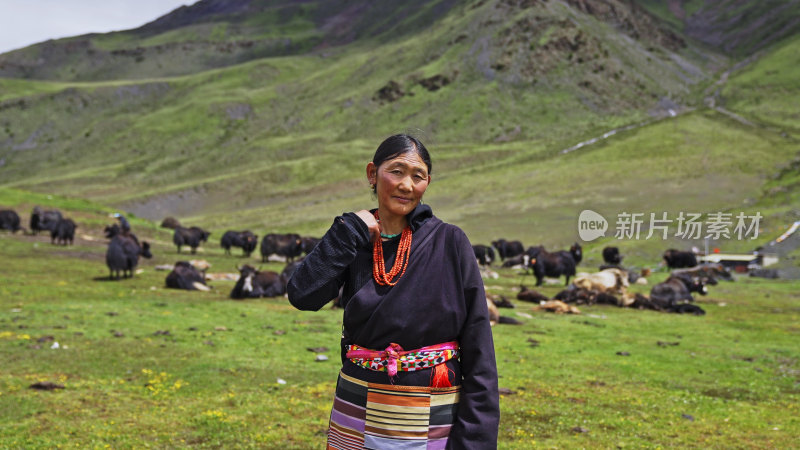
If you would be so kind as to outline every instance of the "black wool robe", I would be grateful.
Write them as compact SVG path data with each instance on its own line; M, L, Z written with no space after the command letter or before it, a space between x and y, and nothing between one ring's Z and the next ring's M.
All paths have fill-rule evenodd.
M367 226L356 214L348 213L339 216L314 250L307 256L289 281L287 288L290 303L300 310L318 310L341 293L341 305L344 309L342 345L342 371L346 374L368 382L390 384L387 372L372 371L356 365L344 357L344 346L354 344L374 350L383 350L391 343L398 343L405 351L455 340L460 344L460 359L447 361L447 365L456 375L452 385L462 385L457 415L449 436L448 448L496 448L499 419L499 400L496 362L484 287L471 244L461 229L434 217L429 206L419 205L408 216L413 235L409 262L405 273L394 286L379 286L372 275L373 251ZM394 383L400 385L429 386L432 369L411 372L398 372ZM393 266L400 238L382 242L387 271Z

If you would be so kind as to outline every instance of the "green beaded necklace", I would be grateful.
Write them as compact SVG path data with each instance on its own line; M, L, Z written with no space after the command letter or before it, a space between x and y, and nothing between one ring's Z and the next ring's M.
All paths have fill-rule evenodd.
M391 239L399 236L403 233L393 234L386 234L380 233L380 238Z

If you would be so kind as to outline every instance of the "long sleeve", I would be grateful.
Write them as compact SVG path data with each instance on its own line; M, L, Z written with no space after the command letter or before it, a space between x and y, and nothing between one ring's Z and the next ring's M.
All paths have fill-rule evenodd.
M334 219L332 226L311 253L307 255L288 282L287 291L290 303L299 310L318 310L330 301L338 296L340 288L344 282L345 273L349 265L353 262L360 247L368 246L370 241L369 231L365 223L355 213L347 213Z
M447 448L458 449L492 449L497 447L497 440L500 414L499 405L498 378L492 333L489 320L483 281L469 241L462 232L458 247L458 258L461 268L464 295L467 309L467 318L459 337L461 352L462 388L457 417L450 434Z

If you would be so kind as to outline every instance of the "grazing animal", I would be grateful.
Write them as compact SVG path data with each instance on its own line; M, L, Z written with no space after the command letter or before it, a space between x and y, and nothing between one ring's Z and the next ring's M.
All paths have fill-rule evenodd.
M555 277L566 276L565 286L569 285L569 279L576 274L576 266L582 259L582 248L577 242L571 246L569 251L559 251L550 253L542 248L535 257L535 263L533 263L533 268L534 274L537 280L536 286L542 286L544 277Z
M749 276L754 277L770 279L776 279L780 278L780 272L776 269L768 269L762 268L760 269L754 269L749 271Z
M698 306L693 304L678 304L670 308L669 312L681 314L691 314L699 316L706 314L705 310Z
M512 241L508 241L501 238L491 243L494 248L496 249L501 261L521 255L525 252L524 246L521 242L516 240Z
M651 290L650 295L650 302L654 304L661 310L666 310L677 304L695 301L691 293L696 292L706 296L707 293L707 278L696 277L689 274L673 273L667 280L654 286Z
M600 271L611 269L617 269L625 273L630 284L637 283L638 280L644 276L640 272L632 269L627 269L620 265L614 264L602 264L599 268ZM646 280L642 280L641 284L646 284Z
M239 232L237 231L230 230L225 232L220 241L220 246L225 249L225 253L229 256L231 247L237 247L242 248L244 257L249 257L256 248L258 243L258 236L247 230Z
M523 323L510 317L500 315L497 305L488 297L486 299L490 322L490 326L493 326L497 324L508 324L519 325Z
M260 271L249 265L244 265L239 270L240 276L229 296L233 299L238 299L281 296L286 293L286 284L287 280L275 272L269 271Z
M579 314L581 313L579 309L573 306L569 305L562 301L556 300L548 300L533 308L537 310L552 312L559 314Z
M172 217L165 217L160 225L160 227L170 229L174 229L181 226L179 221L176 219Z
M0 210L0 229L10 230L13 233L21 229L20 224L20 217L15 211L11 210Z
M104 236L108 239L110 239L117 235L121 233L121 230L118 224L111 224L113 225L109 225L105 226L104 231Z
M121 271L123 277L133 277L134 270L138 264L139 257L151 258L152 256L149 243L144 242L140 245L138 241L134 236L120 234L113 237L108 246L106 254L106 262L110 272L110 279L119 279Z
M527 273L528 269L532 268L538 254L544 251L544 247L540 245L541 246L532 246L530 247L520 254L508 258L503 262L502 267L519 267L524 268Z
M292 233L284 234L274 234L270 233L263 237L260 249L262 257L262 262L267 262L269 256L274 255L285 258L287 262L292 262L297 257L301 256L302 252L302 238L297 234Z
M663 253L663 258L667 265L671 269L691 267L697 266L697 260L695 255L693 252L676 250L677 249L668 249Z
M205 281L205 276L189 262L185 261L179 261L175 263L173 270L167 276L165 280L166 286L174 289L197 290L207 291L210 290Z
M500 316L499 311L496 305L487 297L487 305L489 316L490 326L494 326L496 324L500 321Z
M78 226L70 219L62 219L57 222L55 226L51 231L51 244L68 245L72 245L74 238L75 230Z
M206 242L211 233L204 230L198 227L184 228L186 227L180 227L175 228L173 236L173 242L177 247L178 254L181 252L181 247L185 245L190 246L192 254L195 254L197 247L199 247L201 242Z
M609 265L619 265L623 258L620 254L618 248L609 246L602 249L602 256L605 263Z
M682 314L705 315L705 311L700 307L693 304L683 303L667 306L651 301L651 299L641 294L635 294L635 302L630 306L640 309L645 309Z
M582 275L575 278L572 284L577 288L591 291L595 291L599 294L607 294L620 297L620 300L614 299L616 304L620 306L628 306L633 303L634 299L627 291L629 284L628 273L622 270L614 268L610 268L596 273ZM606 299L601 299L601 303Z
M709 284L716 285L718 280L734 281L733 277L729 269L720 263L704 263L691 268L678 269L673 271L672 274L686 273L693 276L704 277L709 280Z
M119 225L115 223L115 224L104 226L104 236L108 239L112 239L118 235L122 235L130 238L134 240L139 245L139 241L137 236L129 230L125 230L121 229Z
M52 231L55 227L58 221L62 219L62 215L60 211L56 210L49 210L43 211L40 206L35 206L31 215L30 222L30 229L33 234L37 234L41 231Z
M550 298L542 294L537 291L530 289L524 286L521 286L521 291L517 295L517 299L519 300L537 303L544 301L550 300Z
M526 261L524 253L523 255L519 255L509 258L505 259L501 266L505 268L518 267L524 267L527 269L528 264L526 264Z
M489 294L489 297L495 305L499 308L515 308L515 305L511 302L504 296L500 295L493 295Z
M610 293L592 289L577 288L574 284L555 295L554 299L562 301L566 303L573 304L583 305L606 304L618 306L628 306L614 295Z
M472 245L475 257L480 265L485 266L491 266L491 265L495 258L495 254L493 248L485 245L479 244L475 244L477 245Z
M307 255L312 251L321 240L320 238L310 237L301 237L301 248L303 253Z

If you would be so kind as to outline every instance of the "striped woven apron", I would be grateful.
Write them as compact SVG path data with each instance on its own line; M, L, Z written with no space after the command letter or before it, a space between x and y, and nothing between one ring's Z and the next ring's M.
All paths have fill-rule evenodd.
M444 449L457 412L460 390L460 386L442 387L399 386L390 384L369 383L346 375L340 371L330 420L327 445L327 449L416 449L425 450Z

